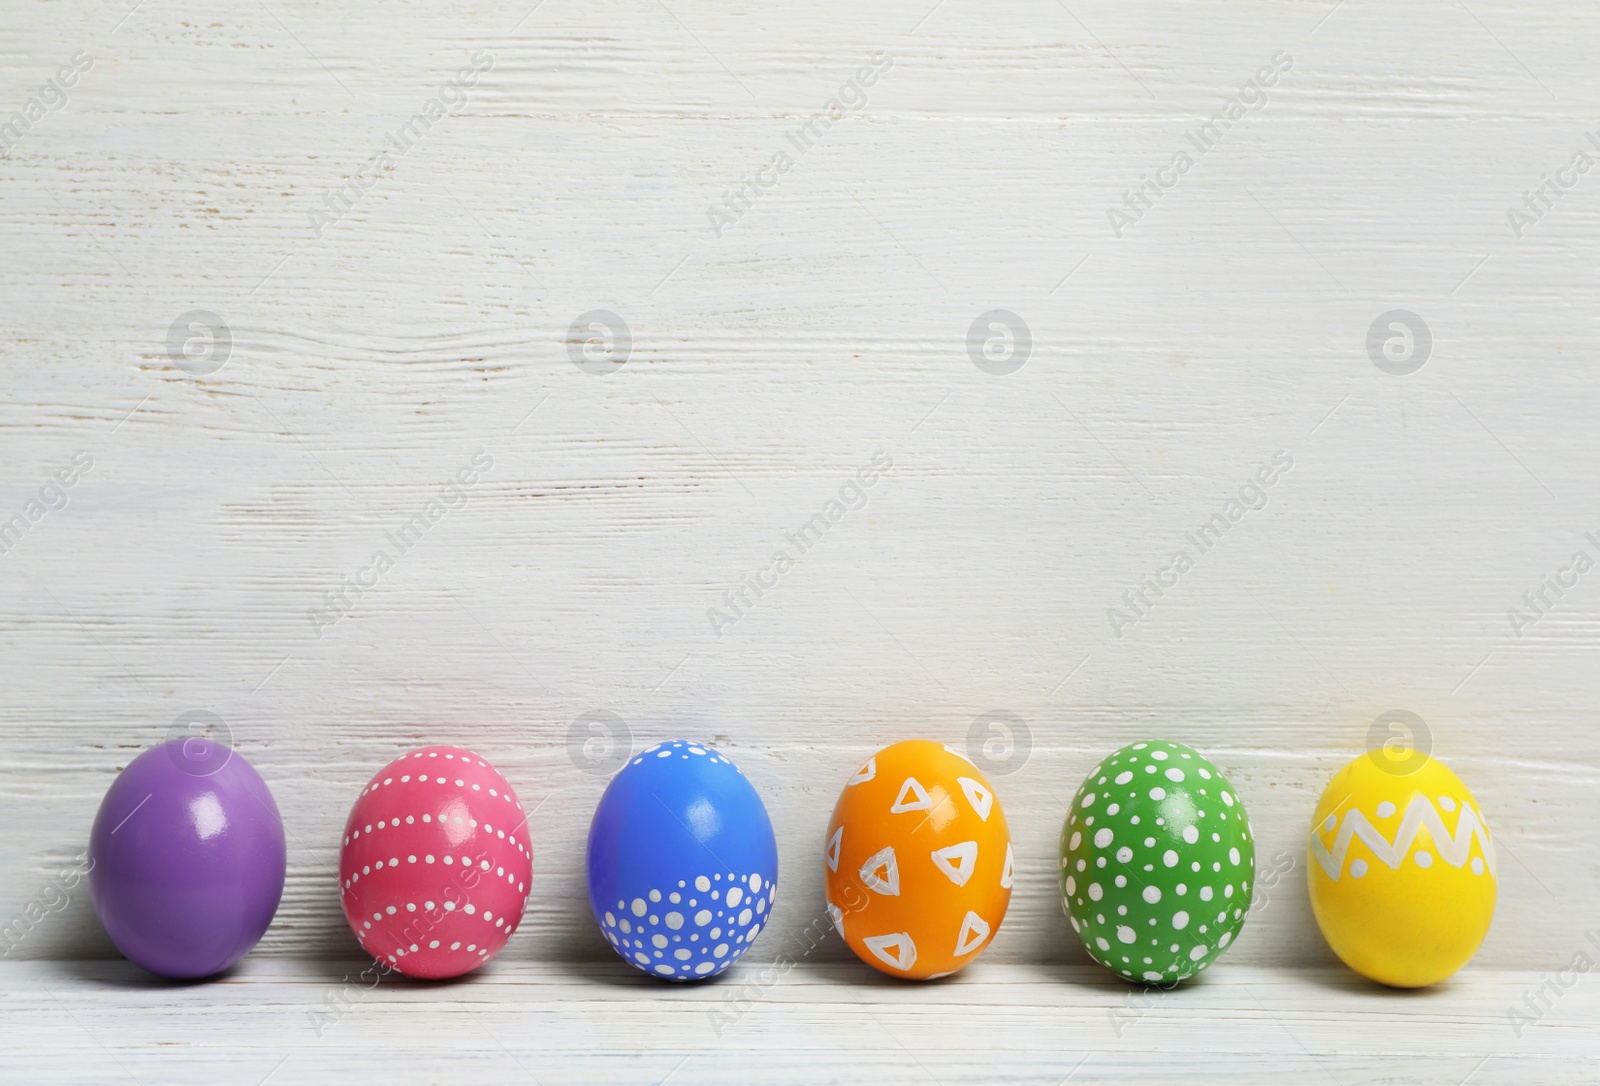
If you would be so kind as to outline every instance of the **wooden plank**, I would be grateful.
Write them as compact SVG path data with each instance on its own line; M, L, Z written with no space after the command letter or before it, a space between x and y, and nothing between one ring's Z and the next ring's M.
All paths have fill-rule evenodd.
M787 1081L993 1082L1128 1081L1183 1072L1201 1080L1379 1082L1591 1082L1600 1069L1591 1041L1598 989L1581 977L1517 1034L1506 1013L1543 982L1537 974L1470 972L1434 990L1414 994L1381 989L1340 970L1281 971L1228 964L1173 992L1148 994L1085 967L979 965L944 983L910 985L877 978L863 968L802 964L778 977L741 964L724 981L690 986L660 985L622 966L494 965L470 980L440 985L385 979L367 991L341 982L359 963L315 965L254 959L222 981L203 985L164 985L120 963L20 963L3 965L5 1015L14 1032L0 1063L26 1081L76 1081L80 1075L171 1082L260 1081L273 1072L286 1081L322 1081L353 1074L404 1074L409 1080L560 1081Z
M94 465L0 560L0 819L0 921L51 902L117 769L189 709L214 711L273 786L290 828L290 877L279 917L250 961L291 970L352 954L330 876L342 817L370 771L423 741L459 741L495 760L535 812L535 891L505 966L608 961L583 904L582 840L604 778L573 753L574 721L595 708L621 715L635 747L681 733L717 743L759 783L777 824L785 880L764 960L820 914L820 833L842 780L877 745L916 734L965 745L993 709L1025 720L1031 743L994 781L1017 837L1018 892L987 963L1080 965L1053 893L1054 836L1075 783L1110 748L1156 733L1200 746L1233 775L1277 882L1228 959L1242 969L1327 967L1303 892L1305 825L1321 787L1387 709L1411 709L1489 813L1503 851L1499 917L1473 969L1559 971L1584 947L1600 882L1592 832L1600 813L1594 578L1586 576L1522 630L1507 618L1600 529L1585 483L1600 453L1594 418L1596 204L1588 174L1518 239L1506 216L1594 132L1596 11L1498 0L1431 7L1244 2L1217 8L958 3L725 7L691 0L466 12L413 3L349 11L275 0L267 7L18 10L0 42L0 116L81 51L94 63L0 162L0 517L11 517L81 451ZM1295 467L1179 586L1119 636L1107 614L1280 448ZM719 636L707 614L881 448L895 467L776 588ZM1119 238L1107 215L1263 64L1285 49L1295 62L1254 111ZM495 468L348 616L320 628L309 615L479 449ZM319 237L310 214L478 50L495 61L450 115ZM29 930L9 959L92 960L114 957L79 890ZM1423 314L1435 338L1429 363L1407 378L1381 372L1365 347L1375 317L1397 307ZM623 314L635 345L618 372L598 378L571 364L563 341L574 318L595 308ZM1024 316L1035 346L1022 370L995 377L968 357L968 327L992 307ZM222 369L195 377L167 354L171 323L195 306L224 317L233 345ZM878 51L894 58L857 110L802 155L789 139ZM796 164L718 236L708 210L786 147ZM1273 1075L1278 1063L1240 1055L1241 1074Z

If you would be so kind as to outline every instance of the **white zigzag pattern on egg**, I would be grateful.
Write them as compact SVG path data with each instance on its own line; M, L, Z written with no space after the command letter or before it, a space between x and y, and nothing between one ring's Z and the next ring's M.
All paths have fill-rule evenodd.
M1398 869L1410 851L1421 828L1426 828L1433 839L1440 858L1449 865L1459 868L1468 861L1473 837L1477 838L1492 876L1496 873L1495 851L1485 826L1470 804L1461 801L1461 811L1453 837L1447 830L1429 798L1419 794L1412 797L1392 844L1358 809L1351 808L1345 815L1332 851L1325 846L1314 826L1311 835L1311 851L1327 875L1336 882L1341 876L1352 839L1359 837L1379 860L1392 869Z

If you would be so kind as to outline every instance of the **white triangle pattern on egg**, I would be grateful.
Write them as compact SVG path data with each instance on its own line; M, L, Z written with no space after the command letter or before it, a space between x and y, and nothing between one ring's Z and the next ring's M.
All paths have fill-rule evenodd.
M901 787L897 798L890 809L891 813L904 813L912 811L931 809L932 804L923 785L914 776L906 778ZM916 798L908 800L908 795Z
M828 842L825 852L825 861L830 871L837 872L844 827L841 825L832 836Z
M961 759L969 764L973 764L971 760L966 753L949 744L942 746L945 751Z
M886 896L900 896L900 879L896 854L892 846L888 846L868 858L860 868L859 873L864 884L873 891Z
M964 886L970 879L975 868L978 852L978 843L974 839L932 851L931 857L935 866L957 886Z
M993 796L991 791L981 783L969 777L959 777L958 781L967 799L982 821L986 822L990 814L993 803Z
M954 951L956 956L962 956L978 949L990 935L991 930L990 925L975 912L969 910L963 920Z
M890 934L866 937L863 942L872 954L889 966L904 971L909 970L915 963L917 956L916 947L909 933L901 932Z

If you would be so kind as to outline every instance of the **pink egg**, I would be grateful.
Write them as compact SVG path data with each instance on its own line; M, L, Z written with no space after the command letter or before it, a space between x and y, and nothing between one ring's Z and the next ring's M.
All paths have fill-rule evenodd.
M500 951L520 923L532 874L532 856L524 811L507 781L480 756L458 747L432 746L403 755L378 772L360 794L347 821L340 854L341 900L346 918L362 947L374 958L411 977L437 979L458 976L477 968Z

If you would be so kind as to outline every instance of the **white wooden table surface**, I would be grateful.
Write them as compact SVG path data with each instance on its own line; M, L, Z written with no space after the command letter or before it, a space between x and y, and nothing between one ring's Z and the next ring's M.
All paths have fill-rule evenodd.
M1600 577L1573 556L1598 563L1600 169L1600 8L1506 0L1087 4L1038 0L724 5L692 0L526 5L10 1L0 12L0 719L0 1076L7 1081L305 1081L382 1073L397 1080L545 1081L1122 1080L1600 1081L1600 909ZM275 924L237 973L202 987L153 983L116 958L71 870L114 773L190 713L203 713L269 780L290 829L289 883ZM1156 734L1198 746L1230 773L1258 832L1263 904L1206 982L1152 1001L1091 972L1058 912L1055 836L1076 782L1110 748ZM819 841L838 787L872 748L919 734L966 746L987 763L1015 834L1019 874L1009 918L980 963L943 985L889 986L828 941L775 984L758 980L821 911ZM444 988L386 982L354 1003L340 994L354 953L331 877L343 814L372 769L421 742L460 742L492 759L532 807L537 872L523 929L481 977ZM1477 959L1436 992L1389 993L1343 972L1316 933L1304 891L1303 834L1320 789L1392 710L1468 782L1495 825L1501 852L1499 914ZM683 990L646 983L613 960L586 913L581 846L607 771L629 750L677 734L717 743L758 783L778 830L785 885L767 935L724 983ZM734 612L727 598L878 455L892 464L760 598ZM1125 601L1233 497L1252 507L1147 608ZM371 584L372 559L475 456L492 464ZM711 1013L743 984L753 1006L718 1035ZM1275 455L1293 463L1268 490L1243 489ZM318 1035L313 1011L343 998L352 1008ZM1236 98L1237 121L1203 129Z

